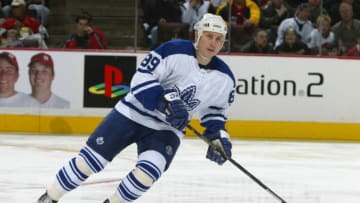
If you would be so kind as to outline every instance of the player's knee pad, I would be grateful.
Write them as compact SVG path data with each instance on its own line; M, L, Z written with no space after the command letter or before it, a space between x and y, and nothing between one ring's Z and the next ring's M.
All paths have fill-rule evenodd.
M136 167L132 172L133 178L140 182L142 184L147 187L150 187L154 182L153 178L146 173L141 169Z
M90 168L87 164L82 157L78 156L76 158L75 156L73 163L74 167L79 173L83 173L85 176L89 176L93 174L92 170Z
M139 155L137 163L135 169L128 174L122 181L117 189L116 193L114 195L111 199L111 201L118 202L130 202L135 200L138 198L151 187L154 182L158 180L164 171L166 164L166 160L162 154L156 151L150 150L144 152ZM116 198L119 201L115 201Z
M154 182L159 179L163 172L164 172L166 164L166 160L164 156L160 153L156 151L152 150L151 150L143 152L139 155L138 160L136 167L143 173L150 177L153 181Z
M100 171L106 166L107 162L104 158L103 158L97 153L90 148L86 146L80 151L79 155L72 159L69 164L69 170L73 171L76 175L82 179L81 176L85 179L89 176Z
M90 175L94 173L97 173L104 169L108 162L108 161L99 154L86 145L82 150L81 148L79 155L76 159L75 164L78 166L79 170L89 176Z
M151 187L155 181L153 177L143 170L143 169L137 167L129 173L121 182L118 187L114 195L110 198L111 202L131 202L136 200Z

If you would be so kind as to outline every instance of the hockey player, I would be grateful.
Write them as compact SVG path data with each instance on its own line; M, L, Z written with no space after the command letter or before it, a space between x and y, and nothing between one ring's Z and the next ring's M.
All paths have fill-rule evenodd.
M226 157L231 157L231 144L229 136L225 130L226 114L230 105L234 100L235 79L229 67L216 55L223 45L227 31L227 25L221 17L211 14L207 14L194 26L195 32L195 42L184 40L176 40L167 42L149 53L139 65L131 83L131 90L115 107L91 135L77 156L73 158L58 171L54 183L46 187L46 192L38 199L38 203L51 203L56 202L66 193L81 185L91 174L99 172L119 153L126 147L133 143L137 143L138 155L137 162L133 170L120 182L113 195L106 199L104 203L121 203L135 201L152 186L169 167L179 146L189 120L196 112L201 119L201 123L206 129L203 135L218 147ZM221 165L227 160L217 151L209 148L205 157Z

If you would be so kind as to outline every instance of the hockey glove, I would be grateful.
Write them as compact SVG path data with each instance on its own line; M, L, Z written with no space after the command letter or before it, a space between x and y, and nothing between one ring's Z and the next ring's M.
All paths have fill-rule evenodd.
M220 130L220 131L213 133L205 133L204 136L212 143L208 148L206 158L210 159L210 160L215 162L220 165L222 165L227 159L231 157L231 150L232 146L229 135L225 130Z
M168 89L170 90L165 90L160 100L158 105L158 109L166 115L166 121L172 126L180 130L183 130L188 123L189 121L189 115L184 103L181 99L177 91L176 90Z

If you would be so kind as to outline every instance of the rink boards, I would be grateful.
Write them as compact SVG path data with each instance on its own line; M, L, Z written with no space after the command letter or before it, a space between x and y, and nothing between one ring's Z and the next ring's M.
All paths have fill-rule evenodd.
M313 122L297 122L275 121L242 121L230 120L227 126L227 128L233 138L256 139L309 140L360 141L360 125L355 123L335 123ZM90 134L104 117L64 116L54 116L18 115L1 115L0 119L1 121L0 127L2 132L16 132L54 134ZM200 131L203 130L198 120L192 120L190 124ZM196 136L192 131L187 131L186 136Z
M228 116L229 121L227 127L232 136L240 138L273 139L350 140L360 140L360 95L359 90L360 60L348 58L297 57L283 56L256 56L234 55L221 55L221 58L227 62L233 71L237 83L236 92L236 98ZM0 132L19 132L65 134L90 134L120 97L125 95L131 76L140 62L146 54L116 51L96 52L90 52L46 50L53 58L55 66L55 78L52 88L56 94L70 101L71 105L70 109L53 109L1 108L0 119ZM31 56L40 51L34 50L10 50L17 57L20 68L20 77L16 85L18 91L29 93L30 89L27 74L27 65ZM198 117L190 123L200 130ZM117 77L122 79L117 81L110 79ZM195 136L190 131L188 136Z

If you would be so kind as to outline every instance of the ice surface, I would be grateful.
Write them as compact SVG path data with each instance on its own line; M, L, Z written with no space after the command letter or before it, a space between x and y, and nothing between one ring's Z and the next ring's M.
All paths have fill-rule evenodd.
M233 143L233 158L275 192L289 203L360 203L360 143L308 142L263 141L236 140ZM170 169L163 176L146 194L137 201L141 203L274 203L279 202L265 190L229 162L220 167L204 158L207 147L201 140L185 138L182 143ZM7 203L34 203L43 192L46 185L51 183L60 167L76 154L86 141L87 136L58 136L11 135L1 134L0 141L1 166L0 171L0 201ZM133 168L136 161L136 148L132 145L120 154L109 164L105 170L90 177L84 185L67 194L61 199L60 203L100 203L107 197L113 193L120 180Z

